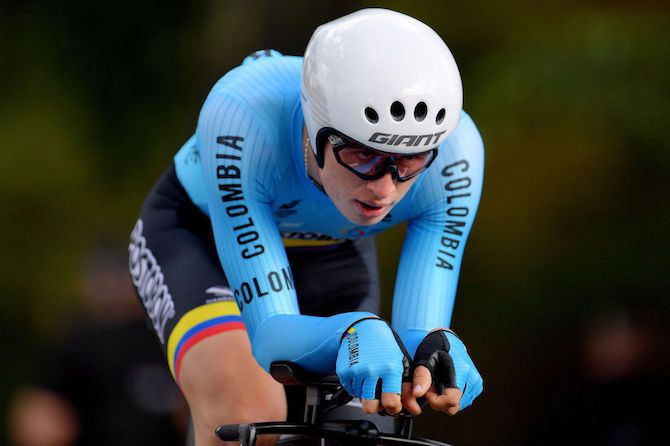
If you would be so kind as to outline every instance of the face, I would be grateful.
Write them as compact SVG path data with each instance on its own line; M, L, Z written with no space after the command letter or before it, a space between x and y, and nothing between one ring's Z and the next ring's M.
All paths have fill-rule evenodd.
M338 163L335 158L331 144L326 142L324 167L320 170L319 175L322 184L327 194L341 213L351 222L363 226L373 225L381 221L400 200L404 197L418 177L402 182L394 181L390 172L377 180L363 180Z

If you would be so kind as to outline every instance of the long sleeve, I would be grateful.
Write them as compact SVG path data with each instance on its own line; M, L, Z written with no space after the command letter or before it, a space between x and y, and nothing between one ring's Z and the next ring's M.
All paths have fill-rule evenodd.
M277 146L276 136L268 133L261 118L240 98L241 94L232 95L224 91L216 91L208 97L201 113L196 134L201 156L207 203L219 258L237 302L249 334L254 355L258 362L267 369L273 360L288 360L296 362L309 370L325 373L333 371L340 339L343 331L354 322L369 315L368 313L346 313L327 318L300 316L294 283L286 254L271 209L272 192L278 178L290 164L279 158L272 148Z
M415 198L416 205L422 209L421 213L409 222L400 261L394 294L393 315L393 325L412 356L425 334L433 329L450 325L464 248L476 213L481 194L483 178L484 158L483 144L479 132L468 115L464 113L458 128L440 147L440 155L423 180L419 192Z

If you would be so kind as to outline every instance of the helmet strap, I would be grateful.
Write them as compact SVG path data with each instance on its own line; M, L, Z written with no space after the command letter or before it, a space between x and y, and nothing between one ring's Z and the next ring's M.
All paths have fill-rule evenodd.
M306 175L317 188L323 193L327 195L323 186L310 175L309 170L309 157L313 155L309 138L309 135L305 139L303 146L303 153L305 173ZM320 164L319 168L323 168L323 163ZM318 162L318 157L314 156L317 160Z
M317 134L315 144L316 142L316 146L315 157L319 168L323 169L325 161L325 147L328 135L330 134L330 128L322 128Z

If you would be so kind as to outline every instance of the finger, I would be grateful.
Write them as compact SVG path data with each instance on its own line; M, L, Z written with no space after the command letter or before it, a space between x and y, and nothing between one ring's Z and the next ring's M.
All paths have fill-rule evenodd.
M353 381L350 379L344 379L340 381L343 387L349 395L353 397L354 395L353 385Z
M454 406L459 405L462 397L462 392L457 388L446 388L442 394L440 394L434 391L430 391L430 396L427 395L427 399L430 398L430 400L436 404Z
M374 414L372 413L377 413L380 409L380 401L376 399L363 399L361 400L362 404L362 408L365 413Z
M381 399L381 404L388 414L395 415L401 411L402 407L401 401L401 397L398 393L383 392Z
M403 407L409 411L413 415L417 416L421 414L421 408L417 401L417 397L413 396L412 389L412 383L404 382L402 386L401 400Z
M381 389L381 381L378 377L373 378L369 377L362 380L362 385L361 394L362 398L370 400L378 400L380 397L381 391L377 389Z
M415 398L421 397L430 389L432 381L432 376L430 370L424 366L417 366L414 372L413 379L413 386L412 393Z
M462 395L461 389L453 388L447 388L442 395L436 394L438 393L432 390L426 393L426 399L431 408L437 411L441 411L451 415L456 414L460 409L460 402Z
M363 378L359 376L354 376L352 384L352 388L354 392L352 396L360 398L366 398L371 400L374 399L374 391L370 394L365 394L363 391Z

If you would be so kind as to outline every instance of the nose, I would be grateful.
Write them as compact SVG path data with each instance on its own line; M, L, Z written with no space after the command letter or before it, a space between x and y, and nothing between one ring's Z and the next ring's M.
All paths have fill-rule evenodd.
M396 189L396 185L392 175L389 171L384 176L380 178L375 180L371 180L367 182L367 187L377 198L384 199L390 196Z

